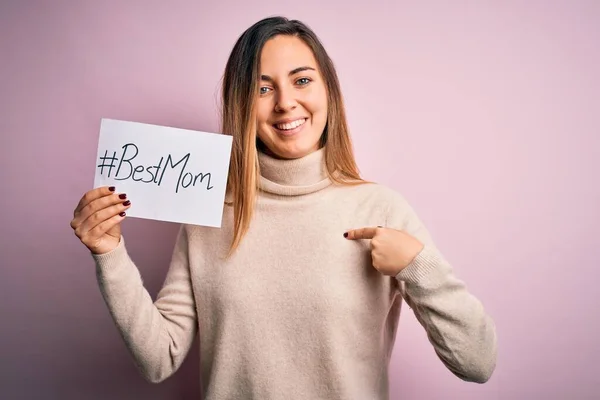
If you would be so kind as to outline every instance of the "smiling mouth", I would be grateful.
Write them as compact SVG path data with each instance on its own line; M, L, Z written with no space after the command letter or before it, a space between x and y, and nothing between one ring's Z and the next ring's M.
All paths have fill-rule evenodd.
M290 131L299 127L306 123L307 119L308 118L302 118L288 123L276 124L272 125L277 129L283 131Z

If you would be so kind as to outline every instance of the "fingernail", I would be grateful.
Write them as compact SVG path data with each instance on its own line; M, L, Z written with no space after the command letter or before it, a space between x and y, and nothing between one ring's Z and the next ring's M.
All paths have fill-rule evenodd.
M124 202L123 204L124 206L128 206L132 203L128 200Z
M346 238L348 237L348 233L346 232L342 235Z
M378 226L379 228L383 228L383 226Z
M121 199L126 199L126 194L120 194L119 197Z
M126 215L126 213L125 212L121 212L119 215L122 217L125 217Z
M113 192L117 189L113 186L110 186L109 189L109 191Z

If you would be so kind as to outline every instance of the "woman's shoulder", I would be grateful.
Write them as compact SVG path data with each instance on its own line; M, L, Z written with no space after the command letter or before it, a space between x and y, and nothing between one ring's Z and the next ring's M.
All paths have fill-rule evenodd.
M351 192L358 197L372 199L380 203L387 203L390 207L408 205L405 196L398 190L387 185L375 182L365 181L364 183L348 185L339 185L338 187L347 192Z
M348 204L349 200L355 206L376 211L381 214L386 220L395 221L402 221L411 214L413 210L406 197L399 190L387 185L375 182L367 182L356 185L339 185L339 194L343 201L333 203L339 203Z

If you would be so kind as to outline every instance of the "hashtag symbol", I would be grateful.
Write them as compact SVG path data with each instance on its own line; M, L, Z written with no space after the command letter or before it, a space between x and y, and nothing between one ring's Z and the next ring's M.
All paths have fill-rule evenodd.
M115 164L118 159L117 157L116 159L116 151L114 152L113 153L112 157L108 157L108 152L106 149L104 156L100 158L101 163L97 167L101 168L100 169L100 175L103 175L104 169L105 167L108 168L108 176L110 179L112 169L115 167Z

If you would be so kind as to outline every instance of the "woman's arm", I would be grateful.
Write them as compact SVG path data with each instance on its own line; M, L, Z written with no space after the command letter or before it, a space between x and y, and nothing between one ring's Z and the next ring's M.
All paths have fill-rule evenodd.
M118 329L143 376L150 382L158 383L171 376L182 364L192 344L197 332L197 319L188 261L188 241L186 228L184 224L179 231L170 266L163 286L154 302L145 288L138 269L128 254L122 237L118 247L109 253L93 256L96 262L97 279L100 289L113 319Z
M424 245L423 249L410 264L395 276L400 282L402 295L408 305L412 308L417 319L424 328L438 356L450 371L465 381L483 383L489 380L496 366L497 348L497 340L494 322L486 312L481 302L469 292L464 282L457 278L452 267L437 249L428 231L410 205L402 197L396 197L388 224L399 225L396 229L401 229L419 240Z

